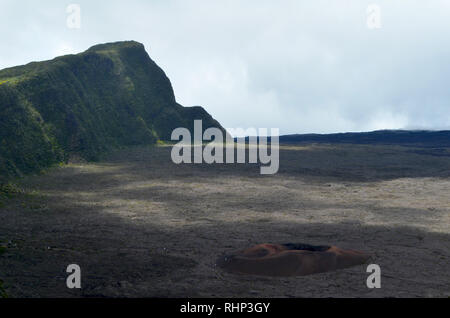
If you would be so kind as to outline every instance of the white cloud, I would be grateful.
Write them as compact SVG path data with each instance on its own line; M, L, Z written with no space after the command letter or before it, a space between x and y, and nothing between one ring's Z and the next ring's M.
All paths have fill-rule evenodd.
M66 43L61 43L52 51L52 55L57 56L59 56L71 54L75 54L76 52L72 46L70 44Z

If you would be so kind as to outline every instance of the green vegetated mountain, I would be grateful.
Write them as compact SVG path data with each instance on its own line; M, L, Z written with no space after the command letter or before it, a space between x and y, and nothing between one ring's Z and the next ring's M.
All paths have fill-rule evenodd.
M119 147L133 145L154 144L161 140L170 140L172 130L178 127L185 127L192 130L194 119L203 119L203 128L216 127L223 129L202 107L183 107L176 102L171 84L164 72L150 58L142 44L132 41L96 45L82 54L62 56L46 62L35 62L22 66L0 70L0 179L25 174L67 160L71 155L76 154L88 160L97 160L100 154Z

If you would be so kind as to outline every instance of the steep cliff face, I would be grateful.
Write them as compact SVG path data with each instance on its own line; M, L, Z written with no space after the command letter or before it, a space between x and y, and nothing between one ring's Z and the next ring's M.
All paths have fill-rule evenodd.
M164 72L149 57L142 44L132 41L97 45L80 54L60 57L50 61L33 63L0 71L0 176L8 176L31 172L58 162L66 160L72 154L77 154L88 160L96 160L101 153L122 146L145 144L153 144L160 140L170 140L172 130L178 127L192 128L194 119L202 119L204 129L211 127L223 128L202 107L184 107L176 103L171 83Z

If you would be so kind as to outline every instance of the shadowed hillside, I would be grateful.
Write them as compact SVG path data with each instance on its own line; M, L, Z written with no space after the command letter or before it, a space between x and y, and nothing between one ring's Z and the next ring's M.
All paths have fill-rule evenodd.
M222 127L201 107L184 107L176 103L171 83L165 74L149 57L142 44L131 41L97 45L80 54L60 57L50 61L33 63L0 71L0 179L32 172L56 163L68 160L71 155L75 154L87 160L95 160L104 152L124 146L146 144L154 144L159 140L169 140L173 129L179 127L192 128L194 119L202 119L204 127Z

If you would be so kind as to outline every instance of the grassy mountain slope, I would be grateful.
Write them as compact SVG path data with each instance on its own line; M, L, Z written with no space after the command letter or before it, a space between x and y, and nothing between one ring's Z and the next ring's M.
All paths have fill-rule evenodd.
M88 160L96 160L101 153L122 146L155 143L159 140L169 140L173 129L179 127L193 128L193 119L203 119L204 128L221 126L202 107L184 107L176 103L171 83L165 74L149 57L142 44L132 41L97 45L80 54L60 57L50 61L32 63L0 71L0 178L31 172L68 159L73 154L77 154Z

